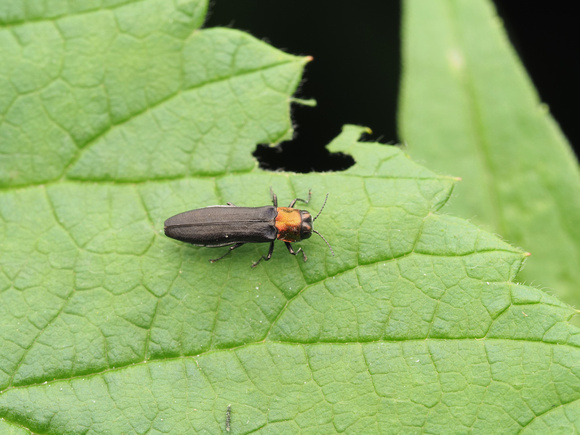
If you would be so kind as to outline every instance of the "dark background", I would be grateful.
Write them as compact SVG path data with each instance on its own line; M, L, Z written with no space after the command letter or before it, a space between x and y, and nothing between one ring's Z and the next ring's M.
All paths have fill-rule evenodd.
M295 139L274 149L260 145L255 154L263 168L289 170L299 172L339 170L352 165L352 159L347 156L329 154L324 147L339 133L342 125L348 123L369 126L373 131L372 139L387 143L397 143L396 116L400 75L400 2L395 0L368 0L361 2L338 0L327 2L308 0L279 1L263 0L212 0L206 27L225 26L243 30L291 54L313 56L315 60L307 65L303 81L296 95L301 98L315 98L318 104L315 108L292 104ZM580 97L580 25L580 16L574 2L520 2L505 0L495 0L496 7L510 38L533 81L542 101L548 105L552 114L579 155L580 148L580 128L578 104Z

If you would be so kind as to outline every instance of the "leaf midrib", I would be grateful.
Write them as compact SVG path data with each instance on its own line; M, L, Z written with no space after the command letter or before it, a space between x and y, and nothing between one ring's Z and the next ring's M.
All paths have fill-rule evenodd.
M475 152L480 156L479 160L481 165L486 182L484 187L488 192L491 207L493 226L498 233L503 234L507 234L505 220L502 212L503 208L498 186L495 180L497 179L495 168L490 157L490 145L485 133L485 127L476 95L475 88L470 70L468 59L464 54L467 50L459 50L462 55L463 67L460 71L459 78L459 83L462 88L468 102L468 115L471 121L473 139ZM455 46L463 48L462 40L458 26L457 9L453 1L448 1L446 10L449 20L452 38Z

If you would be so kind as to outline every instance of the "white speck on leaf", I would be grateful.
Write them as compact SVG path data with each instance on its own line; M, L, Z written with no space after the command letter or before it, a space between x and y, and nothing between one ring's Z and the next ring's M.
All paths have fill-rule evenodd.
M464 67L464 58L461 52L455 48L453 48L448 51L447 55L447 59L452 69L457 70L462 70Z

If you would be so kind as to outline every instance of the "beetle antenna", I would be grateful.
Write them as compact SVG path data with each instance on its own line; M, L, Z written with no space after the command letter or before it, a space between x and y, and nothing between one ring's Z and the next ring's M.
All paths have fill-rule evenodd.
M317 231L313 229L312 231L321 237L325 242L329 248L333 256L335 255L333 250L331 246L327 240Z
M319 212L313 219L314 222L319 216L324 208L328 198L328 194L327 194L324 202Z

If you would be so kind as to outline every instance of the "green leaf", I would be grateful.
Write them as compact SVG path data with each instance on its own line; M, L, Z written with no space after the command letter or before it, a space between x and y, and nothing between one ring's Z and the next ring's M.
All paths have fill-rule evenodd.
M25 435L30 434L30 431L16 425L7 422L0 419L0 433L7 435Z
M3 66L11 84L21 82L13 95L1 94L3 136L0 210L0 429L13 432L68 433L159 433L224 432L231 405L231 432L475 432L573 430L578 428L580 331L568 322L576 311L537 289L513 283L526 254L464 220L436 213L451 196L455 179L433 173L412 161L398 148L357 141L364 128L349 126L329 145L331 151L351 154L357 163L345 172L301 175L260 171L250 155L257 142L278 142L292 135L288 108L307 59L288 55L231 28L199 30L207 4L202 1L174 2L146 0L78 10L51 8L40 10L4 6L0 38L24 41ZM248 244L217 264L206 262L222 250L192 247L163 236L164 219L184 210L230 201L243 206L267 205L270 185L284 201L314 190L310 209L319 210L327 191L330 198L315 227L334 245L335 257L318 237L302 243L309 261L286 255L279 246L272 259L253 270L249 267L268 247ZM49 81L42 71L43 62L61 65ZM18 66L28 62L37 68L26 77ZM46 44L46 36L53 30L62 43ZM87 66L97 51L103 54L100 62Z
M547 287L569 303L580 305L580 173L577 161L558 127L541 103L521 64L508 42L501 25L489 1L413 0L404 3L403 83L400 104L399 132L414 157L443 173L462 177L463 181L459 184L447 212L471 219L533 254L518 279Z

